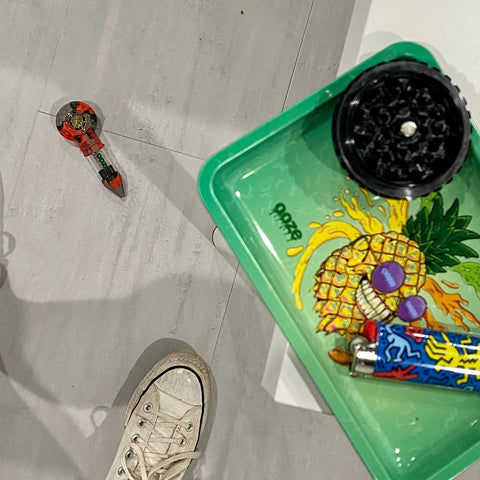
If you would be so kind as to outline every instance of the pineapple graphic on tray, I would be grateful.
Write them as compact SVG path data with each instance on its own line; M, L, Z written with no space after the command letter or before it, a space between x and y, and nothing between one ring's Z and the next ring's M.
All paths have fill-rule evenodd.
M389 322L398 319L418 326L423 319L429 329L447 330L447 326L435 319L428 303L431 299L443 313L451 317L456 325L466 331L473 325L480 327L480 322L469 309L469 303L458 290L458 283L445 279L437 281L435 275L449 271L466 286L473 287L479 296L480 263L471 259L478 258L478 233L468 228L473 217L461 214L458 199L446 207L441 193L436 192L422 198L418 212L410 217L408 211L410 203L406 200L380 199L380 204L374 205L368 191L359 188L370 208L375 206L387 219L387 229L378 218L358 206L358 192L347 199L347 189L334 198L339 201L349 217L357 222L363 231L349 222L332 218L322 224L312 222L309 226L315 230L306 246L289 249L286 254L293 256L300 254L295 270L293 289L297 307L302 310L303 304L300 289L306 268L315 250L330 240L344 237L350 241L324 259L314 277L314 309L320 318L316 331L341 334L347 339L360 332L367 319ZM350 354L337 347L328 353L332 360L345 365L351 361ZM337 217L343 212L335 211Z

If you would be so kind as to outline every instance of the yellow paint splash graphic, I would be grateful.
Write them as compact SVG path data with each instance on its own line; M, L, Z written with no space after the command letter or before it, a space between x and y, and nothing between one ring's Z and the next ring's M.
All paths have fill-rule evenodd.
M368 191L362 187L359 187L361 191L365 197L366 200L368 205L371 207L373 206L373 203L370 197L370 195Z
M397 232L401 232L407 221L408 217L408 210L409 202L404 199L400 200L392 199L386 199L387 203L389 207L389 229Z
M287 251L287 255L291 257L298 255L303 249L305 247L301 246L296 246L298 247L293 247L288 249Z
M352 198L350 201L346 200L344 196L340 193L340 200L350 218L358 221L361 225L366 233L374 234L384 231L384 228L381 222L375 218L368 212L366 213L359 208L356 198Z

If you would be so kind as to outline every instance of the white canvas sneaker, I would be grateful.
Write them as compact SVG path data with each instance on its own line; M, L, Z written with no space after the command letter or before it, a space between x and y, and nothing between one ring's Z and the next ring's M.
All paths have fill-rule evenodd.
M210 399L210 380L208 367L203 359L194 352L184 350L174 352L166 356L150 370L137 387L129 402L126 413L125 429L114 461L105 480L181 480L192 459L201 455L196 450L199 437L205 426Z

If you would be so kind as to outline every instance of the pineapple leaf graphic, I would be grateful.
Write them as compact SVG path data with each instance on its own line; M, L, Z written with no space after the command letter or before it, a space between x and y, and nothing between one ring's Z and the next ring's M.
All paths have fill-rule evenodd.
M441 195L437 193L424 202L422 207L416 215L409 218L403 230L404 235L417 242L424 255L428 274L446 272L445 267L453 267L461 263L458 257L473 258L478 258L479 254L469 246L464 244L464 241L480 238L479 234L467 228L471 221L472 216L459 216L459 203L457 198L446 211L444 210L443 199Z

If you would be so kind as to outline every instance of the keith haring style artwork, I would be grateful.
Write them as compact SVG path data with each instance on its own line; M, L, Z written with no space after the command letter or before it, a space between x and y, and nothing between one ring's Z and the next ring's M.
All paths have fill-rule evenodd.
M378 333L375 350L376 358L372 374L374 376L471 390L480 391L480 337L474 337L466 334L438 331L403 325L378 323Z

